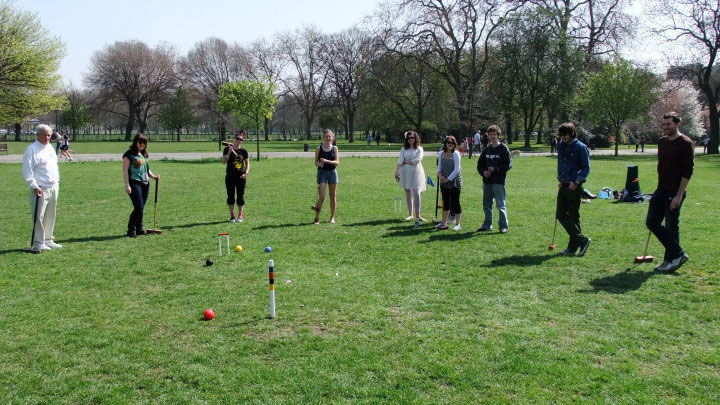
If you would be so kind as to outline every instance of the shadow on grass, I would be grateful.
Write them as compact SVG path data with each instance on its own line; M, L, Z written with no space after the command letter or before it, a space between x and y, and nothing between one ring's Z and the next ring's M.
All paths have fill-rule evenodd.
M574 256L563 256L556 254L545 254L541 255L515 255L494 259L487 264L480 267L511 266L537 266L548 260L556 258L569 258Z
M383 220L377 219L379 220L373 220L369 221L344 224L342 226L356 227L357 226L372 226L388 224L396 224L402 221L399 219L381 219Z
M590 281L590 285L593 289L579 290L577 292L594 293L602 291L615 294L622 294L639 289L648 279L656 274L654 271L633 271L634 265L617 274L595 279Z
M287 223L283 224L265 225L254 227L253 230L260 230L269 229L282 228L291 227L306 226L313 225L313 223L309 221L308 222L300 223Z
M462 232L462 233L449 230L445 230L443 231L431 231L433 232L426 241L420 241L420 243L431 243L437 241L457 241L471 238L476 236L480 236L480 234L473 232Z
M225 223L228 221L216 221L214 222L199 222L180 225L161 227L161 230L170 230L175 229L190 228L200 226L204 226L215 225Z

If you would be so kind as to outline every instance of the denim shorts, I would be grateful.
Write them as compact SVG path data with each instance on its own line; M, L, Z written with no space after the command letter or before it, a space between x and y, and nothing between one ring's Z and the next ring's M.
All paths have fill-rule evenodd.
M326 170L319 168L317 171L317 183L338 184L338 177L336 169L330 170Z

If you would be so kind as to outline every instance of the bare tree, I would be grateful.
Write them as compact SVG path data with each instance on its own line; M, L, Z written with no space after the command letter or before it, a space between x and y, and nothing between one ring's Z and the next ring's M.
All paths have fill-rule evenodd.
M281 51L287 59L293 75L288 77L281 76L280 80L289 94L294 100L302 112L305 134L311 140L311 126L318 114L319 110L323 107L324 95L328 81L327 66L321 57L321 49L323 45L324 37L320 31L314 26L308 26L300 30L296 30L295 35L288 33L281 34L278 39Z
M211 37L195 44L185 57L181 58L179 65L179 71L184 83L199 102L199 108L209 113L214 119L219 128L221 139L225 139L229 117L219 111L217 103L221 86L231 81L240 81L246 77L242 67L247 56L245 50L236 44L230 45L222 39Z
M322 56L328 69L328 78L343 122L348 135L349 142L354 142L354 123L362 88L360 84L370 71L371 45L371 37L357 28L352 28L336 34L330 35L326 42Z
M494 31L501 25L508 13L515 11L523 3L519 1L499 0L395 0L382 10L377 17L380 21L377 37L388 51L406 56L421 55L428 51L434 53L433 63L427 64L428 68L441 76L453 90L458 117L462 123L470 123L477 113L476 106L480 81L486 76Z
M264 39L260 39L252 43L248 49L248 56L245 60L244 68L247 75L257 81L262 80L268 81L275 86L275 95L279 100L284 94L284 89L278 85L280 81L280 76L288 63L287 59L282 57L278 42L270 42ZM264 128L265 136L265 141L269 140L270 126L270 119L265 118ZM285 103L276 107L276 112L285 106Z
M720 132L720 113L717 108L720 101L720 69L718 55L720 51L720 3L716 0L656 0L658 13L670 17L670 22L660 27L656 31L672 41L687 45L686 50L688 54L685 63L675 68L685 71L685 76L691 78L703 93L704 99L709 115L709 127L710 147L708 152L712 154L718 154L718 144Z
M126 140L129 140L136 121L139 125L140 131L146 131L148 119L154 107L160 103L175 83L176 78L174 69L175 57L174 51L170 46L162 44L155 48L150 48L142 41L119 41L95 53L91 59L91 71L85 76L85 82L92 94L95 108L112 112L126 117ZM119 104L126 104L126 110L117 108Z

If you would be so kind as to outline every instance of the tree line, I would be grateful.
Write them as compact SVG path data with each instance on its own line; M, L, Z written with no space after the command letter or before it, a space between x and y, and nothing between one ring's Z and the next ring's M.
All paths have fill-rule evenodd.
M170 43L151 47L139 40L118 41L94 52L81 88L58 89L56 71L38 69L37 91L27 80L24 94L5 84L15 76L0 64L0 124L6 125L35 114L61 109L63 122L74 132L89 125L116 129L122 127L127 139L137 130L162 129L175 132L180 141L182 128L212 128L223 138L231 128L254 128L268 139L270 132L309 136L320 127L334 128L352 143L357 132L381 134L389 141L397 140L406 129L413 129L430 141L447 134L465 137L490 124L502 125L507 142L542 143L559 123L567 121L578 122L582 139L595 146L617 145L631 137L657 138L659 117L669 108L683 115L685 132L695 137L710 136L712 153L718 153L720 75L716 58L720 45L720 20L718 3L699 0L652 0L650 10L673 18L646 28L668 38L667 47L694 46L691 59L675 60L672 68L660 76L619 57L619 50L634 40L640 22L623 12L633 0L388 0L358 25L336 33L324 33L312 25L243 44L212 37L199 41L183 56ZM271 89L271 109L253 118L221 103L221 95L229 83L245 83L242 89ZM26 21L26 25L39 23L36 17L0 3L0 39L13 34L5 29L5 21ZM63 44L34 31L25 41L44 44L43 51L59 62L63 55ZM5 50L9 45L0 45L0 61Z

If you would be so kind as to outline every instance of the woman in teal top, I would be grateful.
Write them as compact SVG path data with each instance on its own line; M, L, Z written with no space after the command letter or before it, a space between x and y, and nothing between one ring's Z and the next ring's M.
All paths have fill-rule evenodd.
M141 235L145 235L143 224L143 216L144 206L147 201L149 192L149 182L148 178L152 178L157 181L159 177L151 172L148 165L147 140L143 133L138 133L134 138L132 144L123 156L123 173L125 184L125 190L129 196L133 205L133 209L128 222L127 237L134 237Z

